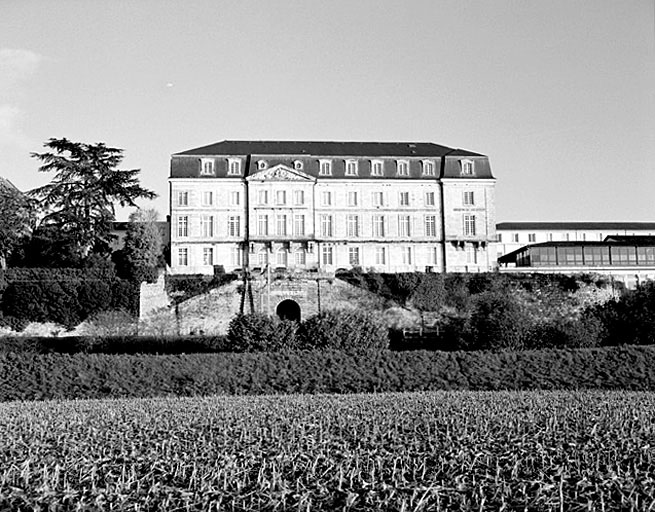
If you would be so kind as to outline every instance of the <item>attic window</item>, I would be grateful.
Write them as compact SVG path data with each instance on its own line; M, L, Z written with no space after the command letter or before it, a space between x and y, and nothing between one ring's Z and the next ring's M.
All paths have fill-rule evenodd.
M237 158L229 158L228 161L228 175L240 175L241 173L241 160Z
M258 169L261 170L266 169L268 165L266 161L264 160L259 160L257 163Z
M293 164L294 168L294 169L298 170L302 170L303 169L303 165L302 161L296 160L295 160Z
M328 176L332 174L332 161L330 160L320 160L319 163L320 168L319 173L320 176Z
M434 162L430 160L427 160L423 161L423 175L428 176L435 176L435 169Z
M348 176L356 176L358 173L358 162L355 160L347 160L346 163L346 168L345 175Z
M404 160L398 160L397 163L397 175L400 176L409 176L409 165L408 161Z
M461 174L464 175L474 175L474 164L472 160L462 160L461 163Z
M201 159L201 175L214 175L214 161L211 159Z

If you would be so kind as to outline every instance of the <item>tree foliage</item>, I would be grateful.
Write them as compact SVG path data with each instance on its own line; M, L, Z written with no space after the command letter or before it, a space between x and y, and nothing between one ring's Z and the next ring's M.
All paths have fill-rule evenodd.
M36 217L36 208L32 201L24 194L17 189L8 181L0 178L0 268L5 268L7 260L15 248L19 246L23 238L27 236L31 231L34 225Z
M115 219L115 205L137 207L135 201L139 199L152 199L157 196L153 191L143 188L139 183L138 177L139 169L121 170L117 169L123 158L123 150L109 147L103 143L89 144L69 141L65 138L60 139L52 138L44 146L50 150L42 153L32 153L32 156L42 162L40 172L54 172L55 176L49 184L34 189L29 192L32 197L38 200L44 211L40 226L56 226L62 235L70 236L79 255L84 258L92 251L106 249L111 241L111 224Z
M157 212L152 209L138 210L130 215L129 222L123 248L119 258L122 263L119 267L119 273L122 277L139 282L144 281L150 281L156 277L156 268L163 266L162 237L157 224Z

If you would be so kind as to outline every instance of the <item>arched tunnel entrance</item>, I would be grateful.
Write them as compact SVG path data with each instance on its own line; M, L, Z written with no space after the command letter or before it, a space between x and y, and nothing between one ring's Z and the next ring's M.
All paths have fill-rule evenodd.
M276 309L276 313L280 319L285 320L291 320L295 321L300 322L301 318L301 312L300 307L296 301L290 299L286 299L279 303Z

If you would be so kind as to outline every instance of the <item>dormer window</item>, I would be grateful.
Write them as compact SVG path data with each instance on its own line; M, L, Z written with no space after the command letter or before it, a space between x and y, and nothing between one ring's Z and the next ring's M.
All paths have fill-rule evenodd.
M398 160L397 163L397 175L400 176L409 176L409 165L408 161L404 160Z
M319 175L322 176L330 176L332 173L332 161L330 160L319 160Z
M228 175L240 175L241 173L241 160L237 158L229 158L228 161Z
M264 160L259 160L257 163L258 168L259 170L263 170L267 168L268 166L267 162Z
M423 175L426 176L435 176L436 174L435 169L435 165L434 161L430 160L427 160L423 161Z
M383 176L383 161L381 160L372 160L371 163L371 176Z
M358 173L358 162L355 160L346 160L346 168L345 175L348 176L356 176Z
M214 175L214 163L213 159L201 159L201 175Z
M461 171L462 175L474 175L474 164L472 160L462 160L461 163Z
M303 162L298 160L296 160L293 162L293 166L295 170L302 170L303 168Z

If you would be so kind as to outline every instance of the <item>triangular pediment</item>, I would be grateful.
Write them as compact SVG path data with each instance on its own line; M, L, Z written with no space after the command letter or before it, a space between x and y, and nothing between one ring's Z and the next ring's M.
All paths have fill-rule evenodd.
M279 164L274 166L254 173L249 176L246 180L287 181L307 181L314 180L313 177L296 169L293 169L283 164Z

